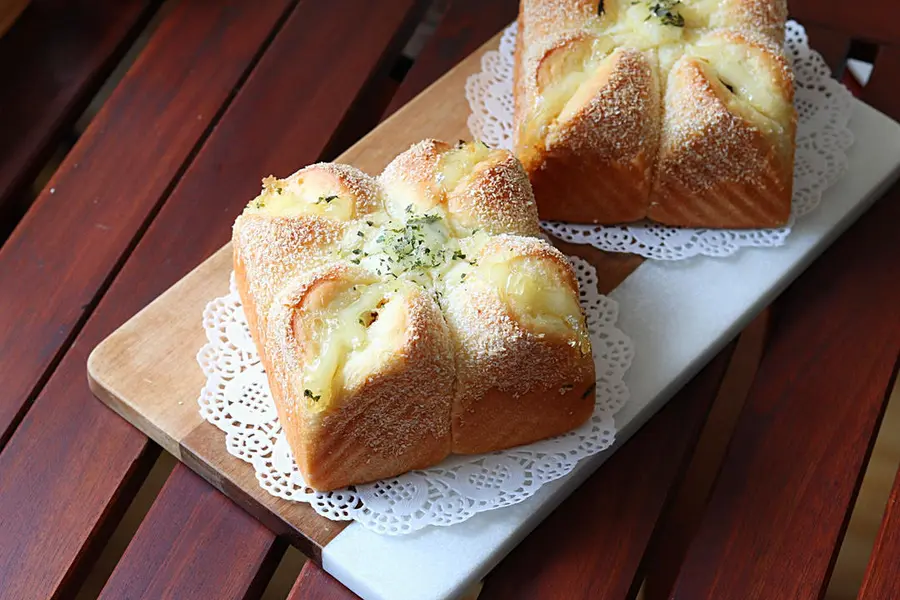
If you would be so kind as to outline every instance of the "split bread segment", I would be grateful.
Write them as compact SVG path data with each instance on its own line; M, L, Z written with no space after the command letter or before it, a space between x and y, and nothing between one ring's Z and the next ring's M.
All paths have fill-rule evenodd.
M359 267L336 264L307 274L290 283L276 301L270 316L267 370L280 421L300 471L313 488L327 490L380 479L438 463L450 453L449 415L454 389L453 351L448 331L435 300L421 288L407 281L385 282Z
M240 294L251 334L261 356L265 355L265 336L269 310L276 296L288 282L301 272L329 262L345 235L350 222L375 212L380 206L379 189L364 172L347 165L320 163L305 168L285 179L266 178L260 195L249 204L235 222L232 234L235 282Z
M649 218L665 224L696 227L770 227L784 224L790 217L796 127L793 76L783 50L787 9L785 0L571 0L521 0L514 72L514 147L533 183L541 218L571 222L613 224Z
M397 157L376 179L346 165L314 164L283 180L265 179L262 192L235 222L233 233L235 280L267 377L286 438L305 481L316 490L328 490L381 479L437 464L449 454L493 451L563 433L588 419L594 407L594 365L574 272L565 257L541 239L534 198L522 166L512 154L475 143L450 144L426 139Z
M452 286L448 293L445 315L457 347L457 387L452 413L453 453L476 454L527 443L569 431L587 420L594 409L596 377L589 336L578 299L578 285L571 266L559 251L539 239L503 235L490 239L479 252L477 263L467 278Z

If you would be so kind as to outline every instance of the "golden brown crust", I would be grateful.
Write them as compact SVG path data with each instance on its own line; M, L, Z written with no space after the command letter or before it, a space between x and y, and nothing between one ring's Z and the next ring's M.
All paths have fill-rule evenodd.
M401 215L411 204L418 210L427 211L438 207L446 211L450 221L467 229L482 229L492 234L511 233L536 236L540 233L534 199L528 178L520 162L509 152L484 148L484 156L475 162L471 171L449 190L442 182L442 167L446 156L459 148L441 141L428 139L415 144L392 161L378 178L385 191L387 211L396 216Z
M325 490L384 478L438 463L452 450L452 427L460 427L457 452L496 450L561 433L583 422L592 413L594 369L573 271L563 255L535 236L540 232L533 195L521 164L512 154L474 144L455 145L427 139L396 158L377 180L345 166L316 165L285 180L267 179L264 191L235 223L233 237L236 284L266 372L281 423L302 475L314 489ZM514 290L498 287L497 274L519 278ZM454 317L451 329L441 310Z
M235 283L244 306L251 335L263 354L265 345L266 315L275 296L289 280L305 270L310 270L326 261L345 232L345 220L380 209L379 191L374 180L363 172L349 165L320 163L305 167L282 181L269 176L263 180L263 190L235 221L232 234ZM341 197L332 208L344 208L343 213L281 215L268 213L272 205L289 197L302 204L312 195L331 197L331 193Z
M671 4L682 25L665 25L648 7L663 4L637 0L604 0L602 13L595 0L522 0L514 70L514 140L517 153L531 178L541 218L573 222L614 224L648 218L675 225L714 227L758 227L784 224L790 213L795 127L792 77L782 49L787 8L785 0L694 0ZM760 94L717 103L708 98L727 88L703 81L680 57L686 54L711 65L703 74L711 79L734 67L716 59L719 49L726 55L745 53L754 58L743 65L749 78L767 84L765 103L783 106L765 122L747 108ZM749 164L739 159L738 143L755 158ZM622 70L611 67L608 53L617 58ZM669 82L677 87L677 97L665 89ZM747 91L737 88L736 97Z
M592 412L595 401L593 387L595 380L594 365L589 346L578 333L586 335L586 331L553 333L534 330L501 295L494 283L479 276L476 269L463 283L448 291L445 313L456 347L457 390L452 413L453 452L465 454L480 453L530 442L565 432L584 422ZM577 299L577 280L566 258L554 248L536 239L504 235L491 239L479 255L479 264L489 269L490 256L530 257L543 264L556 278L555 284L566 288Z
M468 228L479 228L493 235L507 233L528 236L539 236L540 228L532 188L521 164L511 153L493 150L486 160L478 164L465 182L447 196L448 210L457 222Z
M651 53L619 49L609 57L578 92L587 93L585 101L565 121L565 125L544 137L527 136L540 143L522 143L518 150L520 159L530 175L535 195L546 200L539 208L544 219L602 223L634 221L645 217L660 128L659 89L653 57Z
M233 264L236 286L243 305L251 334L258 348L264 352L264 333L266 329L266 315L275 296L287 282L304 270L311 269L327 260L330 252L343 234L345 225L332 219L320 217L275 217L252 213L238 216L233 229Z
M658 168L648 214L655 221L677 226L742 228L751 227L776 227L786 223L790 215L792 188L794 146L785 142L794 138L795 120L793 114L790 72L786 61L766 43L735 32L719 32L708 37L746 47L740 59L747 61L757 58L760 69L765 69L765 76L758 80L766 89L760 94L785 100L757 108L730 90L715 64L718 48L711 48L712 62L686 55L677 61L670 75L666 99L667 117L663 131Z

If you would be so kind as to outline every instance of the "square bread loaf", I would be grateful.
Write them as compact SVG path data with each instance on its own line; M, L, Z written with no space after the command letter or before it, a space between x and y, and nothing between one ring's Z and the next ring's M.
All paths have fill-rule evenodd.
M448 144L427 139L397 157L377 178L343 164L314 164L284 179L266 178L262 192L235 222L233 232L235 279L250 329L265 368L281 425L306 484L321 491L381 479L438 463L450 453L485 453L564 433L589 419L595 403L595 368L575 275L567 258L540 237L535 201L522 166L510 152L490 149L479 143Z
M595 0L521 0L515 63L515 151L531 179L541 218L580 223L616 224L646 219L677 226L745 228L782 226L790 217L796 125L793 76L783 50L787 8L784 0Z

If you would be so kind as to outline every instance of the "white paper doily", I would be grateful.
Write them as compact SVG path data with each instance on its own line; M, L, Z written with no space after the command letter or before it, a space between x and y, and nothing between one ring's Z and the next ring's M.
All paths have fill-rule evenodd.
M787 226L775 229L735 230L678 228L647 222L617 226L584 225L556 222L541 222L544 228L558 237L571 243L590 244L602 250L638 254L648 258L666 260L686 259L698 255L729 256L742 247L770 247L783 245L795 219L816 208L824 191L835 183L847 170L846 152L854 140L848 127L852 106L852 94L841 84L832 78L828 67L821 55L809 47L805 28L792 20L787 24L786 51L795 72L795 103L798 113L792 216ZM503 149L512 149L513 100L512 93L513 67L516 27L515 23L504 31L498 51L486 52L482 59L482 72L470 76L466 84L466 94L472 113L468 120L468 127L474 138Z
M381 534L406 534L430 525L446 526L466 520L477 513L516 504L532 496L542 485L569 474L580 460L609 448L616 434L614 415L630 396L622 379L634 356L631 340L615 326L618 314L617 303L597 292L597 273L588 262L572 256L580 286L581 301L587 316L597 373L596 406L592 418L582 426L566 434L529 445L479 456L452 456L433 468L408 473L395 478L322 494L307 487L296 466L278 422L273 400L233 282L229 295L210 301L203 314L203 325L208 341L196 356L207 380L198 400L201 416L225 432L227 452L253 465L260 486L279 498L310 503L319 514L334 520L354 520Z

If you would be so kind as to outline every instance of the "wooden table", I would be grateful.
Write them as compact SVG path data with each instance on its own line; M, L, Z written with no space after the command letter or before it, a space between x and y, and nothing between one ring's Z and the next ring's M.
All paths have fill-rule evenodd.
M453 0L412 67L398 58L427 7L419 0L333 0L326 2L282 0L34 0L0 43L0 219L4 225L0 253L0 598L67 598L75 595L159 456L159 447L92 397L85 380L85 359L97 342L227 241L232 220L256 190L259 173L288 173L299 165L332 158L515 18L514 0ZM481 598L626 598L646 580L646 598L819 598L825 590L896 372L900 347L900 186L895 186L775 303L765 317L721 354L487 577ZM285 549L285 543L181 464L173 470L103 586L103 598L251 598L261 595ZM794 0L790 8L838 74L851 52L874 59L874 75L860 95L881 111L900 119L900 100L891 87L900 75L900 26L888 1ZM897 479L860 598L900 598L900 484ZM75 121L148 23L153 24L135 61L103 99L83 133L72 143ZM290 598L351 598L352 594L309 561L291 590ZM28 187L54 154L63 158L33 200Z

